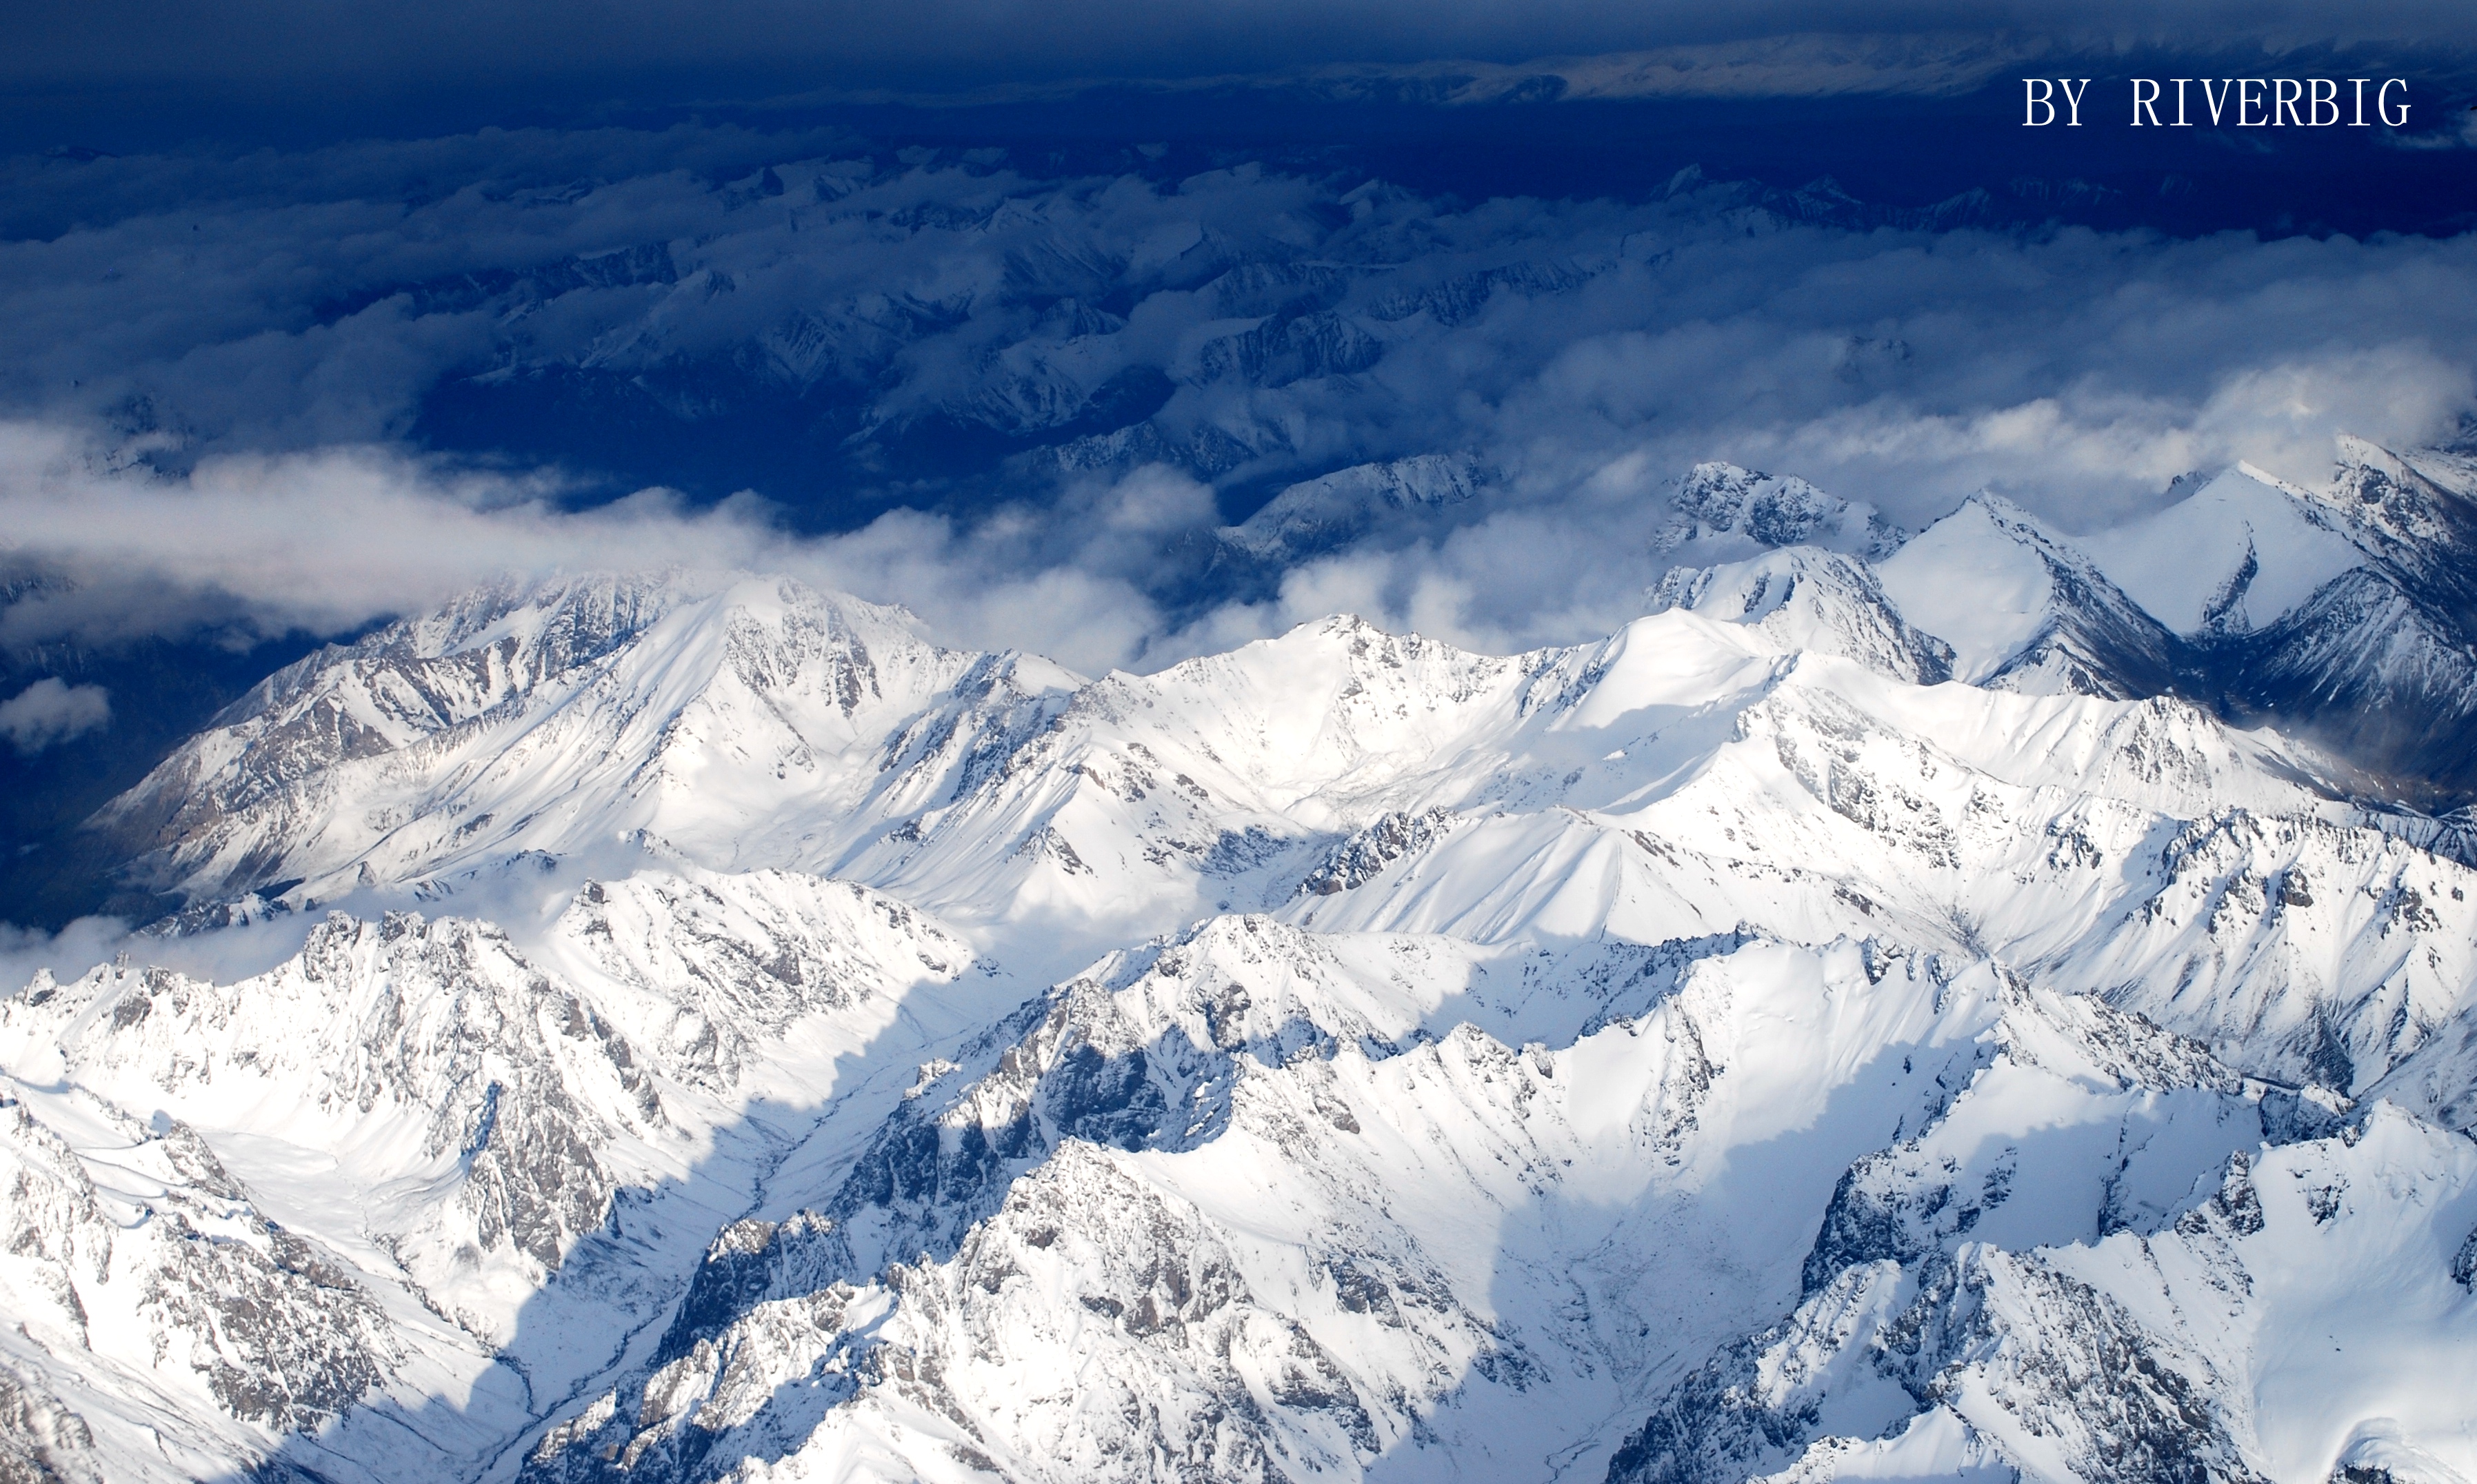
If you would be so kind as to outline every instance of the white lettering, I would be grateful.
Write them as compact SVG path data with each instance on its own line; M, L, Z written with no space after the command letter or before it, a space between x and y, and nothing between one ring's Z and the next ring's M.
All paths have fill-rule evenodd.
M2077 90L2073 86L2073 79L2058 79L2059 85L2064 92L2068 102L2070 112L2067 126L2078 127L2078 107L2080 99L2092 80L2086 78L2078 80L2082 87Z
M2055 111L2052 99L2053 86L2044 78L2024 79L2026 99L2024 127L2045 126L2054 122ZM2044 110L2044 116L2039 116L2039 110Z
M2280 126L2284 121L2303 128L2303 120L2297 111L2297 105L2303 96L2303 85L2294 79L2283 78L2274 81L2274 94L2271 121L2274 126Z
M2404 91L2407 85L2403 79L2393 79L2385 82L2379 91L2377 101L2377 112L2385 123L2394 128L2405 127L2409 114L2409 105L2404 101L2397 105L2397 117L2392 116L2389 96L2392 88L2399 88Z
M2155 127L2161 126L2154 105L2161 95L2160 86L2156 80L2136 77L2132 81L2134 93L2133 127L2142 126L2144 112L2149 113L2149 125Z
M2328 77L2161 78L2130 77L2132 128L2192 128L2203 122L2192 114L2207 110L2209 126L2325 128L2344 124L2353 127L2368 126L2367 95L2378 80L2363 78L2343 80L2352 92L2353 106L2341 96L2343 81ZM2081 113L2093 78L2023 78L2024 127L2082 126ZM2378 83L2372 114L2393 130L2406 128L2411 114L2410 79L2395 78ZM2200 112L2191 107L2190 87L2198 81L2203 97ZM2173 118L2167 120L2167 85L2174 86Z

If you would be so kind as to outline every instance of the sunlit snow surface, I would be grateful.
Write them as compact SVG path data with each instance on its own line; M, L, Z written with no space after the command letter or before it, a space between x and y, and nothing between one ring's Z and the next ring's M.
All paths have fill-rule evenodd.
M119 963L46 975L0 1005L2 1449L68 1479L2463 1479L2477 1474L2477 874L2439 820L2356 800L2346 768L2274 731L2235 728L2126 677L2194 634L2242 637L2398 569L2409 469L2358 449L2337 494L2289 490L2241 468L2146 527L2075 541L1990 496L1900 545L1899 535L1800 483L1701 469L1716 492L1664 537L1689 562L1604 641L1510 656L1467 652L1341 616L1148 675L1081 676L1031 656L945 650L900 613L753 574L671 572L478 592L270 680L97 822L188 909ZM147 946L277 942L270 968L198 975L144 967ZM1343 519L1407 486L1330 487L1284 506L1283 521Z
M2240 630L2266 627L2304 603L2330 580L2364 561L2364 554L2340 533L2338 521L2280 488L2282 482L2245 465L2210 481L2191 496L2131 527L2101 534L2087 543L2099 564L2126 593L2172 631L2191 635L2214 624Z

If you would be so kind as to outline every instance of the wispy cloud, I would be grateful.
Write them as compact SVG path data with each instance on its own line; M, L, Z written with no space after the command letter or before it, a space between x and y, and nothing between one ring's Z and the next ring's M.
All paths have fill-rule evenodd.
M970 527L916 512L891 512L859 532L818 538L790 533L766 502L749 495L699 510L658 489L582 512L560 509L550 482L461 471L376 446L211 458L178 476L112 462L58 426L0 424L0 549L51 579L0 613L0 642L23 644L70 635L94 642L163 632L224 631L239 641L295 629L338 633L382 616L422 610L481 582L579 571L688 567L779 570L824 587L912 606L953 641L1037 648L1073 664L1101 667L1139 652L1161 618L1150 599L1121 575L1128 541L1158 534L1164 507L1209 510L1209 493L1175 476L1151 473L1090 492L1090 508L1069 525L1034 512L1007 513ZM65 704L46 692L24 707L29 738ZM1071 542L1038 533L1076 530Z
M38 680L0 704L0 735L22 754L33 755L48 746L107 726L112 713L107 689L92 685L70 686L55 676Z

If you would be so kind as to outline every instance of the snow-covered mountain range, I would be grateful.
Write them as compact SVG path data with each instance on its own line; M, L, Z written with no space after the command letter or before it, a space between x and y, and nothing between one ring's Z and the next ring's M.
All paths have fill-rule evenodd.
M2074 537L1986 494L1914 536L1803 481L1708 464L1683 481L1644 616L1595 642L1493 657L1338 617L1147 675L1081 676L1032 655L942 649L907 614L747 573L593 576L479 591L275 674L92 821L170 913L129 955L1 999L0 1478L392 1480L1901 1479L2467 1481L2477 1458L2477 852L2458 803L2477 781L2477 464L2347 441L2329 487L2301 489L2246 466L2192 481L2143 524ZM1227 539L1264 550L1475 493L1489 471L1441 456L1301 485ZM146 965L172 934L282 944L263 972L213 976Z

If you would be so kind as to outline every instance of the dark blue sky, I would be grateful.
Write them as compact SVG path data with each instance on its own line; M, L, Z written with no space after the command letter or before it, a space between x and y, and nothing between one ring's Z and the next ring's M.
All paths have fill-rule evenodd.
M1777 38L1808 33L1921 38L1947 49L2004 42L2096 53L2157 49L2243 57L2334 43L2370 56L2470 45L2465 7L2446 0L2382 0L2343 6L2301 0L2193 0L2170 7L2121 0L1866 3L1807 0L1719 6L1677 0L1228 0L1214 4L1115 0L1037 5L1018 0L927 0L896 7L853 0L563 0L560 3L440 0L419 6L254 0L206 7L159 0L42 0L12 8L0 52L1 147L50 146L65 134L113 138L113 147L156 147L188 138L305 144L356 136L446 134L523 115L575 120L597 111L657 109L830 91L956 92L1038 86L1067 79L1183 79L1367 63L1414 64L1449 58L1495 63Z

